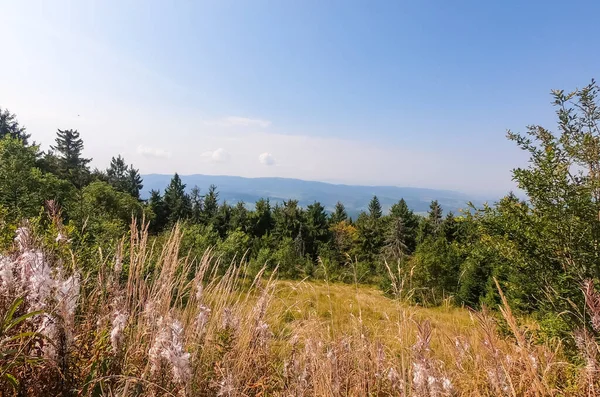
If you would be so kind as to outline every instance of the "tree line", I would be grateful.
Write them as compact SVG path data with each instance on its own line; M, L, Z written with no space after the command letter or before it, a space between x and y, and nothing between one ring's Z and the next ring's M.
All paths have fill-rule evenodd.
M70 228L73 245L92 251L116 242L126 232L132 216L145 218L157 241L177 223L184 228L183 252L199 257L209 248L220 261L223 268L242 261L257 272L264 264L284 277L326 279L335 281L379 284L386 293L403 294L404 298L425 304L438 304L444 300L473 307L498 304L499 300L495 282L500 284L514 310L537 316L544 329L560 331L571 329L584 314L572 309L585 307L578 292L583 279L600 279L600 143L598 85L593 82L572 92L552 91L558 122L556 132L533 124L524 134L509 132L507 137L530 156L529 166L513 170L513 179L526 198L510 193L497 202L480 208L468 207L461 214L445 213L438 202L432 201L427 215L415 214L402 198L385 214L377 197L373 197L366 211L351 220L341 202L329 213L318 201L303 208L295 199L276 203L262 199L253 204L222 202L216 186L188 188L176 173L164 191L151 191L147 201L139 198L144 184L138 170L119 155L113 158L105 170L89 169L90 160L83 156L83 140L76 130L57 130L55 145L43 152L9 110L0 110L0 222L4 227L0 242L5 245L10 244L11 231L24 219L38 217L47 199L61 204L63 223Z

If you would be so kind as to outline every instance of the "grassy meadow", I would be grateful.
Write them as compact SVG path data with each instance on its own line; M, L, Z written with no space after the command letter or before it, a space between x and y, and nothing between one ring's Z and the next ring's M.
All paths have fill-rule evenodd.
M78 267L76 255L68 262L44 248L40 240L26 226L18 229L13 252L0 257L2 284L1 305L3 317L0 339L0 388L2 395L155 396L574 396L596 395L598 388L598 345L586 333L574 336L583 353L579 361L566 359L561 341L538 343L535 322L516 319L506 303L494 316L487 310L476 312L447 305L431 308L412 306L369 286L319 282L277 280L277 272L247 278L244 265L224 266L208 251L203 258L192 258L180 252L181 232L176 227L164 244L150 243L145 229L133 226L130 237L110 255L98 252L98 270L85 274ZM588 289L589 299L598 299L598 294Z

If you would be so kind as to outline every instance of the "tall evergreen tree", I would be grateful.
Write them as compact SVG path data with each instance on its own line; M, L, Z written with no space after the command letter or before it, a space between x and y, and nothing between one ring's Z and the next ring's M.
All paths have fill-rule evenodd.
M213 223L215 227L222 239L225 239L229 230L229 228L231 217L231 206L227 202L223 202L223 204L219 206L216 216L213 219Z
M107 178L109 183L118 190L124 191L126 187L126 182L128 174L128 168L124 159L120 154L116 158L112 157L109 168L106 171Z
M376 261L380 254L384 241L383 231L381 225L381 218L377 218L364 212L361 212L358 217L356 223L358 246L359 244L359 258L360 260L368 263L374 269Z
M305 213L307 234L306 239L306 253L310 255L312 259L316 259L320 247L327 243L330 239L330 233L328 225L327 215L323 206L319 202L315 202L312 204L308 205Z
M211 185L209 188L208 193L204 196L203 201L203 207L202 211L203 221L207 224L213 223L218 212L219 208L218 198L219 194L215 185Z
M133 167L133 165L130 165L128 170L127 181L127 192L135 198L139 199L141 190L143 187L143 180L138 170Z
M249 213L244 202L240 201L233 207L231 211L230 226L230 230L234 231L239 230L247 233L249 228Z
M138 170L133 167L133 165L127 166L124 158L120 154L116 158L112 157L110 165L105 174L108 183L112 185L114 188L122 192L128 193L134 197L139 199L141 189L143 188L143 181Z
M428 213L428 219L433 227L434 234L438 232L443 220L443 211L437 200L433 200L430 205L430 209Z
M449 212L443 221L440 227L441 231L441 234L445 237L447 241L451 243L459 238L460 227L459 223L452 212Z
M375 194L371 200L368 207L369 212L369 216L373 218L373 219L377 219L381 218L382 214L382 208L379 200L377 196Z
M76 186L80 188L86 184L89 180L89 172L88 163L92 160L82 157L82 153L84 145L79 133L77 130L59 130L55 139L56 145L50 148L57 153L59 169L62 177L69 180Z
M410 254L416 249L416 235L419 222L418 218L413 211L409 209L405 200L401 199L400 201L392 206L390 210L390 225L391 229L397 229L399 226L396 220L401 220L404 237L404 244L406 245L407 253ZM394 232L388 230L388 233L396 233Z
M196 224L201 223L202 219L203 203L203 198L200 193L198 186L194 186L190 192L191 208L191 221Z
M418 228L417 237L417 243L422 244L429 237L437 237L441 230L441 226L443 221L443 211L437 200L433 200L430 204L430 209L428 212L427 217L422 218Z
M252 234L257 237L261 237L269 233L273 229L274 225L274 221L270 203L269 199L260 198L255 204L255 209L250 215L250 226Z
M294 239L301 233L304 222L304 212L299 205L298 200L291 200L284 201L282 206L277 206L273 212L273 216L275 224L274 227L274 232L277 237L281 238L288 237Z
M148 201L148 205L155 217L151 221L149 227L151 232L156 233L163 231L169 220L168 217L168 210L162 196L161 197L160 191L154 189L150 191L150 197Z
M30 138L30 134L27 134L25 127L20 126L16 118L16 115L12 113L7 109L0 108L0 140L6 136L20 140L24 145L28 145L28 139Z
M334 225L342 221L346 221L348 219L348 215L346 210L344 204L339 201L338 201L335 206L334 212L331 215L329 220L331 225Z
M191 214L191 202L189 196L186 194L185 189L186 185L182 183L181 179L177 173L175 173L164 193L164 200L168 215L168 220L171 225L178 221L188 219Z
M409 235L405 226L404 221L401 217L392 217L388 230L385 237L384 253L386 257L395 260L401 260L411 252L408 245Z

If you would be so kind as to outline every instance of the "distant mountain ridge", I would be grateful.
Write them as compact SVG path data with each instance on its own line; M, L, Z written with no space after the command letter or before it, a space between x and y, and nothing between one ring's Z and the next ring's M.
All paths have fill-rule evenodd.
M243 201L248 204L252 204L261 198L269 198L273 204L290 199L297 199L300 205L304 207L316 201L320 202L328 211L332 211L338 200L345 205L349 215L355 218L361 211L366 210L369 202L373 196L377 194L385 213L395 203L404 198L410 208L419 214L428 211L431 200L437 200L446 212L450 211L457 212L467 206L467 202L471 201L475 204L482 204L484 200L455 191L423 188L387 186L366 186L337 184L288 178L270 177L249 178L234 176L221 176L198 174L180 176L188 191L196 185L201 189L201 193L207 191L209 186L213 184L217 186L220 200L233 204L239 201ZM163 191L168 185L173 175L157 174L142 175L144 186L142 198L147 198L151 189Z

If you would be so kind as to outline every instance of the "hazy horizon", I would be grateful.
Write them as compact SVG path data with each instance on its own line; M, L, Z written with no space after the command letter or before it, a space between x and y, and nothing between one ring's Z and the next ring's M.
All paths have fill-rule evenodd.
M588 52L596 32L592 24L580 24L577 16L593 14L600 6L593 2L574 2L567 7L561 2L448 3L348 2L219 2L95 1L17 2L1 0L4 19L0 29L7 61L0 63L0 107L9 109L45 149L52 143L57 129L78 129L85 144L85 155L93 158L92 167L106 168L112 156L121 154L144 174L205 174L250 177L279 177L355 185L400 186L451 190L482 195L499 195L515 189L510 170L518 165L526 165L526 156L504 137L507 129L523 132L528 124L540 124L552 130L556 125L549 91L554 88L572 89L586 85L599 68L600 56ZM578 28L578 39L556 34L556 25L566 30ZM572 62L585 51L587 62Z

